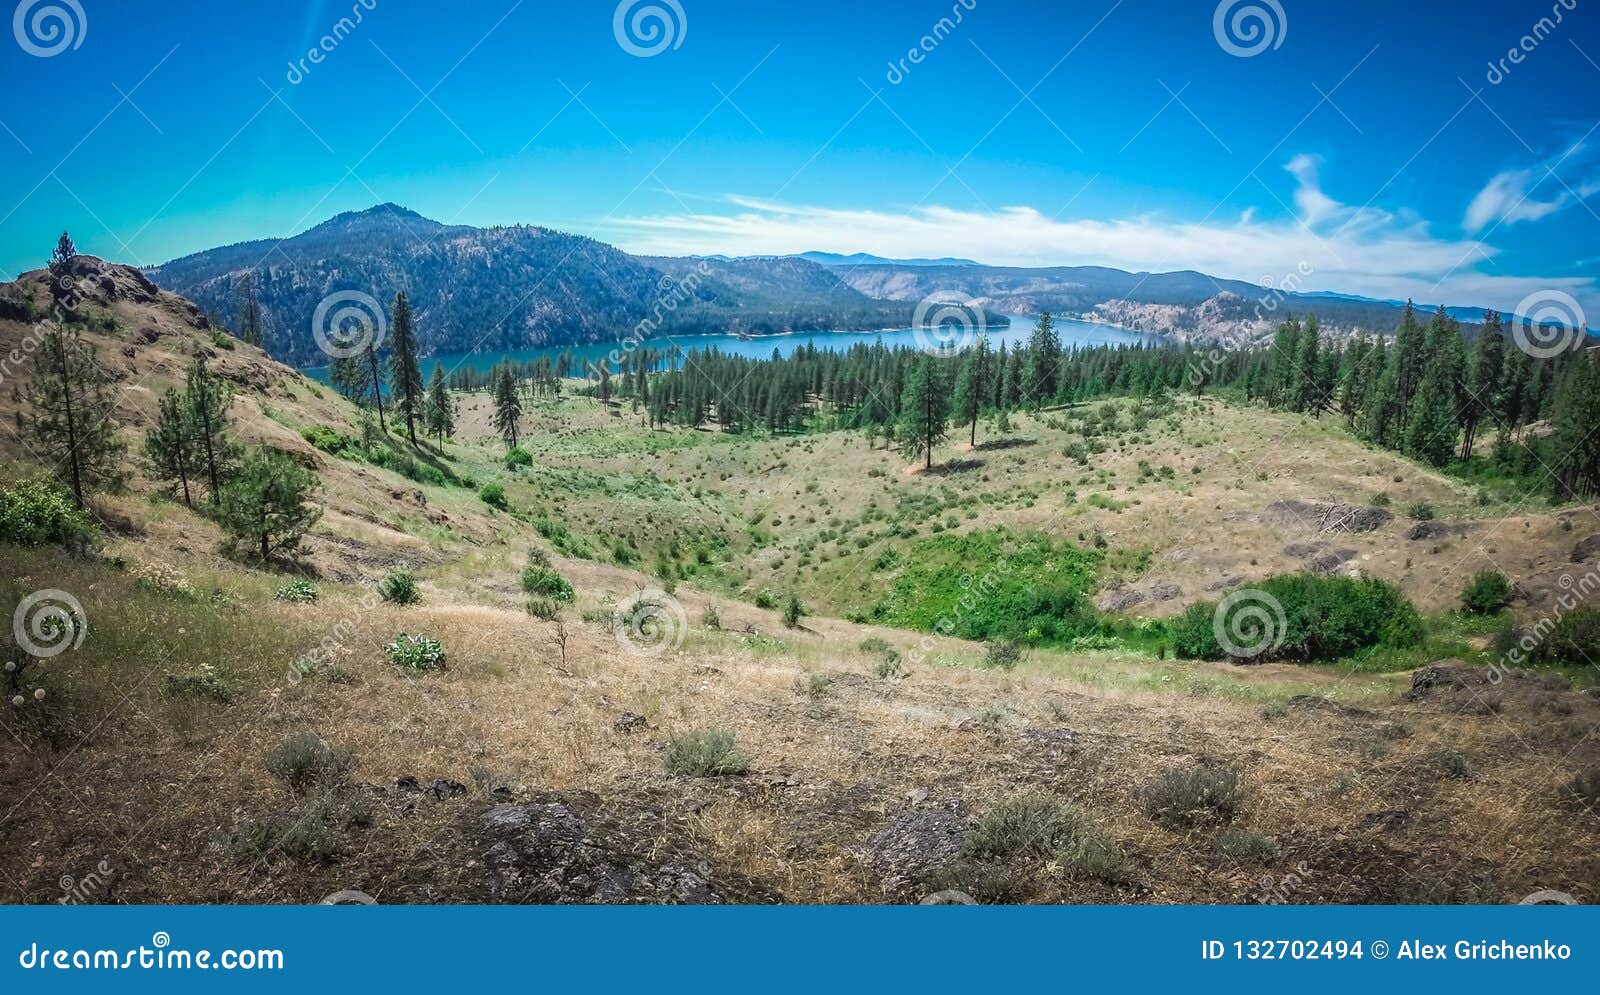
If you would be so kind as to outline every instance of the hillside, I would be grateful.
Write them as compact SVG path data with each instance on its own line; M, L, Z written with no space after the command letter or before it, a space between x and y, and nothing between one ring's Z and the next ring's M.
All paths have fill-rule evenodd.
M241 303L239 281L253 272L262 312L265 347L274 357L300 367L326 363L310 329L317 306L328 295L344 289L370 295L387 309L399 290L408 292L423 354L481 352L618 339L647 318L658 321L657 334L684 332L768 334L793 330L866 329L909 324L912 306L871 301L814 263L797 260L770 263L714 263L715 277L703 277L697 260L642 260L593 239L530 226L483 228L441 224L395 205L385 204L364 211L342 214L290 238L252 241L193 254L146 270L155 283L192 299L230 328L237 327Z
M947 448L930 474L858 431L729 434L709 426L651 429L630 405L564 392L529 395L521 422L527 462L508 460L485 394L460 394L456 437L415 450L410 467L372 454L407 450L393 431L362 443L365 412L262 352L212 329L201 310L130 268L79 256L84 335L115 380L121 434L135 444L196 350L238 389L230 415L243 442L283 450L317 472L322 515L299 562L225 557L213 520L183 506L131 457L129 490L93 499L104 548L77 557L55 547L0 544L0 594L11 607L35 591L68 592L81 603L87 637L40 667L45 697L0 709L8 749L0 753L0 900L97 902L312 902L354 888L381 902L918 902L953 888L979 902L1513 902L1544 888L1595 901L1600 825L1562 793L1567 780L1600 764L1600 698L1564 671L1489 675L1491 628L1448 610L1465 574L1496 561L1525 585L1514 608L1530 618L1600 546L1589 506L1531 507L1517 494L1480 501L1472 488L1355 441L1336 421L1188 397L1016 414L1013 434ZM1427 612L1427 642L1371 666L1178 662L1155 632L1178 607L1297 566L1329 576L1365 572L1394 581ZM1036 586L1094 598L1117 636L1039 642L1014 657L920 624L995 575L1004 608ZM0 355L25 354L49 287L41 271L0 287ZM419 632L441 642L443 670L406 670L385 647ZM0 434L6 485L44 470L9 430ZM419 602L382 600L376 586L404 563L416 569ZM1213 779L1219 800L1177 809L1159 799L1197 778ZM1328 502L1359 505L1364 531L1326 528ZM1377 490L1397 509L1430 504L1426 523L1366 507ZM1092 415L1101 448L1070 455ZM0 421L12 426L19 401L2 391ZM479 496L486 483L503 486L503 508ZM785 620L788 593L805 611Z

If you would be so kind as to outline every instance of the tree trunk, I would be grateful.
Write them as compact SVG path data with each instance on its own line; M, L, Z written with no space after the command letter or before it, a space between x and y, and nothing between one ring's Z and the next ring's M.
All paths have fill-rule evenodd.
M369 356L373 380L373 394L380 424L380 431L386 435L387 430L385 425L382 398L382 383L375 348L369 346Z
M63 393L64 411L67 424L68 440L68 456L70 463L72 486L75 503L80 510L84 507L76 434L75 417L72 409L70 380L64 334L58 337L58 355Z

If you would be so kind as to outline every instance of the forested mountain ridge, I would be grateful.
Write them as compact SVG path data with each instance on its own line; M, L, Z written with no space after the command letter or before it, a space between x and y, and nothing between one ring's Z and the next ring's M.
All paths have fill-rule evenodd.
M684 331L768 334L794 330L876 328L910 323L912 304L873 301L837 280L826 268L806 260L646 260L596 240L532 226L482 228L443 224L389 203L365 211L342 214L291 238L250 241L201 252L145 270L151 280L198 303L229 328L242 325L248 291L258 304L262 344L274 357L298 365L321 365L327 358L318 348L310 327L318 305L331 293L350 290L369 295L387 309L399 290L407 293L415 313L421 353L488 351L619 339L647 319L655 321L657 335Z

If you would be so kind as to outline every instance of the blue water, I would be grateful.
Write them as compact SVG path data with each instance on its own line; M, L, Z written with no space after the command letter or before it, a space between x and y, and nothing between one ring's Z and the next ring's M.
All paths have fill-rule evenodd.
M774 351L785 357L805 345L832 351L848 351L853 345L881 341L889 348L921 345L912 328L868 332L834 331L742 338L728 334L660 336L643 341L639 347L664 351L674 344L685 352L715 348L726 354L769 359ZM570 351L578 360L581 368L591 361L599 361L620 347L615 342L547 346L491 352L434 355L423 358L423 372L426 377L436 360L449 373L461 367L487 371L505 359L524 363ZM1162 340L1154 336L1099 323L1055 317L1053 323L1066 348L1102 345L1158 345ZM1010 326L991 326L985 331L993 348L1003 343L1013 347L1026 342L1036 324L1036 318L1012 317ZM306 368L307 376L326 381L327 367Z

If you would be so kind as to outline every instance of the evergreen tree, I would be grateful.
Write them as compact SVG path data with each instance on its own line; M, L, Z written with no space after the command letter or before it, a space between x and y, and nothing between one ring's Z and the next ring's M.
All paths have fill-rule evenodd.
M976 447L976 428L988 389L988 369L990 358L986 337L980 335L974 348L968 352L957 378L952 406L957 422L970 425L969 445Z
M1059 335L1055 332L1051 312L1045 311L1040 316L1030 339L1022 372L1021 385L1022 402L1036 409L1053 401L1058 391L1062 353Z
M391 387L395 396L395 405L404 420L408 437L412 445L416 446L415 422L423 418L424 383L420 371L417 342L413 325L411 309L405 293L401 291L397 294L393 307L393 330L390 362L391 370Z
M899 436L902 454L911 458L924 457L926 469L931 469L931 457L934 447L945 439L948 398L939 363L934 357L924 356L911 368L900 401L901 416Z
M253 272L247 271L238 281L238 289L240 300L238 337L245 343L260 347L263 343L263 337L260 308L255 289Z
M522 414L522 404L516 388L516 383L509 365L505 364L501 367L496 379L494 392L495 404L494 424L506 443L508 450L516 447L519 436L519 421Z
M1568 365L1554 402L1550 443L1555 481L1554 489L1557 497L1565 500L1586 499L1600 492L1600 431L1595 431L1600 424L1600 368L1592 352L1579 353Z
M317 483L316 475L285 454L272 450L254 450L246 457L238 471L227 483L218 506L218 518L231 540L249 542L263 561L278 553L293 553L307 529L321 517L321 511L305 504Z
M1441 307L1428 326L1425 348L1428 359L1418 390L1408 410L1403 437L1403 452L1436 466L1444 466L1456 452L1456 441L1460 427L1460 389L1465 373L1464 343L1458 325Z
M1419 390L1428 358L1426 354L1426 334L1416 319L1413 303L1408 300L1404 308L1391 352L1390 365L1393 379L1392 392L1398 403L1394 428L1403 433L1407 427L1414 400Z
M428 431L434 434L441 444L447 438L453 437L455 428L453 408L446 384L446 380L441 364L436 362L430 380L426 423Z
M143 452L154 478L172 482L177 485L186 506L193 507L190 483L206 471L206 463L193 427L192 408L177 390L169 387L159 399L157 422L144 439Z
M122 465L124 446L117 436L113 414L115 401L108 376L99 364L91 347L83 342L76 331L67 331L51 321L41 325L42 333L31 379L13 396L22 404L17 414L18 430L34 455L46 463L51 473L68 486L79 509L85 507L85 496L95 489L118 489L126 477Z
M188 417L198 453L203 457L206 475L209 485L208 500L213 506L219 501L223 486L236 464L238 450L229 433L229 414L233 398L231 386L210 371L203 354L197 353L189 366L184 397L188 410Z
M1267 399L1268 405L1274 407L1292 405L1296 390L1296 371L1301 350L1299 321L1288 316L1278 327L1270 351L1271 374L1269 380Z
M378 347L375 336L369 336L365 339L367 343L366 358L368 370L369 394L376 408L379 432L387 437L387 430L384 418L383 398L385 386L378 351Z
M1501 376L1504 365L1504 335L1501 316L1493 310L1485 312L1483 326L1473 347L1466 378L1466 399L1464 403L1462 420L1463 438L1461 456L1463 460L1471 459L1480 424L1484 418L1495 419L1497 410L1496 403L1501 387Z
M58 320L65 320L76 307L79 299L74 271L78 253L70 235L64 230L48 262L48 271L50 275L49 287Z
M1326 394L1322 391L1319 379L1322 370L1320 352L1320 330L1316 317L1312 315L1298 335L1290 384L1291 395L1289 403L1292 410L1316 415L1320 413Z

